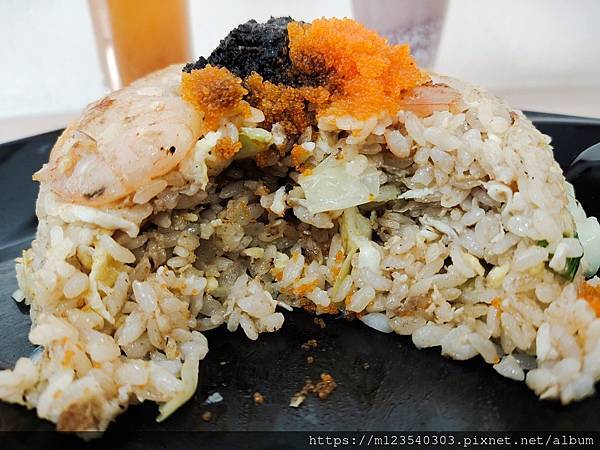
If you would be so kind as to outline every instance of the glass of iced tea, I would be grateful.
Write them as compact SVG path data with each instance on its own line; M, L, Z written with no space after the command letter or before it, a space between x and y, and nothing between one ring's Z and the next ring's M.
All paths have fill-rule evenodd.
M184 62L190 59L190 39L187 0L88 0L101 63L108 86L112 89L117 89L148 73L174 63Z

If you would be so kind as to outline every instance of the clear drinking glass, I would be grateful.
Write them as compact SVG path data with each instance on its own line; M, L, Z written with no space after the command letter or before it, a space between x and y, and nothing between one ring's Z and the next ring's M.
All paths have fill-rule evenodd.
M430 69L434 64L447 7L447 0L353 0L352 4L355 19L370 28L375 30L388 39L391 44L406 43L410 44L412 54L420 65Z
M94 28L101 65L108 85L111 89L117 89L148 73L171 64L189 60L191 55L187 0L88 0L91 15Z

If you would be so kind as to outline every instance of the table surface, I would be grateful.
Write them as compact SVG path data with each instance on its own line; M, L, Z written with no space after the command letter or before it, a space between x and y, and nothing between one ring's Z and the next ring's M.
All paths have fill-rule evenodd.
M526 110L586 117L600 118L600 87L573 87L560 89L552 88L524 89L496 90L494 93L505 100L516 108ZM26 116L4 119L0 119L0 143L7 142L33 135L65 127L69 121L74 119L80 114L77 112L40 116Z

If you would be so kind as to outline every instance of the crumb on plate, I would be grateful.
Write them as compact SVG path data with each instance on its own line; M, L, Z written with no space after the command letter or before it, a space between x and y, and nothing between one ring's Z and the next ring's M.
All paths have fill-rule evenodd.
M254 402L256 405L260 405L264 403L264 396L258 391L253 394L253 398Z
M289 406L297 408L302 404L309 394L313 393L321 400L328 398L335 389L337 385L332 376L328 373L325 372L320 375L320 381L315 384L310 378L306 380L303 387L291 397Z
M326 326L325 322L322 318L318 317L315 317L312 321L322 329L324 329Z
M304 351L308 351L312 348L316 348L318 344L317 343L316 339L309 339L308 341L301 345L301 347Z

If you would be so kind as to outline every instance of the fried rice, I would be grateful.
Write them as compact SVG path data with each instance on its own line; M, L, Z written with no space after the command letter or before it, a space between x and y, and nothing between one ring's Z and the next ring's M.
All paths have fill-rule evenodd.
M431 83L451 93L452 103L427 113L409 108L367 116L322 114L296 133L277 120L265 128L269 113L253 105L240 117L225 117L211 130L204 130L192 149L172 169L146 182L117 202L101 205L67 201L43 181L37 202L38 232L30 248L16 262L20 290L14 296L31 306L31 342L43 349L34 356L21 358L13 369L0 372L0 399L36 409L38 416L56 423L60 431L104 430L129 405L147 400L158 402L162 421L194 395L198 366L209 350L204 332L225 325L229 331L241 329L250 340L284 327L285 311L300 307L313 314L335 314L357 319L380 332L409 335L417 348L439 347L442 355L459 360L480 358L505 377L524 382L542 399L558 399L564 404L592 395L600 373L600 293L597 279L585 280L598 270L598 221L586 217L554 158L550 141L521 113L484 90L450 78L427 73ZM178 87L181 66L162 71ZM266 165L257 155L271 152L278 156ZM226 156L219 148L224 142L236 151ZM144 79L128 89L141 89Z

